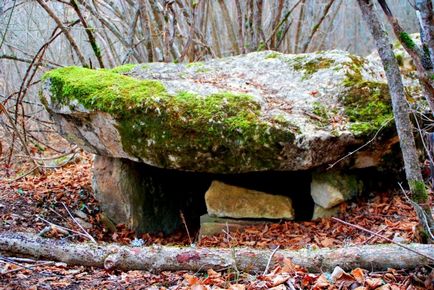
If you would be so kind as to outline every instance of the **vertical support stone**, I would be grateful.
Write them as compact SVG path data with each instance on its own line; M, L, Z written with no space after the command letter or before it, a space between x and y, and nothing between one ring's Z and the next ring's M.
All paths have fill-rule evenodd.
M341 203L351 199L363 191L363 185L362 181L358 180L356 176L346 174L339 172L331 171L329 172L316 172L312 174L311 190L311 194L315 204L320 206L325 209L329 209L336 206Z
M201 214L195 211L203 201L194 193L200 193L203 199L203 193L209 185L209 180L196 181L196 174L157 168L125 159L96 156L94 161L93 172L93 187L96 199L100 202L101 208L105 215L115 222L125 224L130 228L138 233L149 232L158 232L171 233L180 223L180 211L182 210L187 218Z
M144 231L146 227L143 220L144 204L143 188L141 188L141 179L134 165L129 161L117 158L113 158L100 156L96 156L94 160L93 169L93 175L92 184L96 198L100 203L102 211L112 220L117 224L125 224L130 228L139 232Z

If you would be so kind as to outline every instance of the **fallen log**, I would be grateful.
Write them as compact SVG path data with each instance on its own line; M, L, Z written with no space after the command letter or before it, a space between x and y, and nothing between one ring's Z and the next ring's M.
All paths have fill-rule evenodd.
M183 270L200 271L210 269L234 268L240 271L260 273L264 271L271 256L273 257L271 267L284 258L290 258L292 262L305 268L312 272L331 271L337 266L349 270L359 267L371 270L384 270L388 268L400 269L405 268L413 268L417 266L433 264L433 260L424 256L432 257L434 253L434 245L420 244L410 244L406 246L416 252L408 251L394 244L353 246L334 249L326 249L279 250L272 256L272 250L245 248L212 248L161 246L134 247L111 244L74 243L60 240L42 238L33 234L4 232L0 234L0 251L5 254L23 255L59 261L72 265L103 267L107 269L163 271L167 270L172 271Z

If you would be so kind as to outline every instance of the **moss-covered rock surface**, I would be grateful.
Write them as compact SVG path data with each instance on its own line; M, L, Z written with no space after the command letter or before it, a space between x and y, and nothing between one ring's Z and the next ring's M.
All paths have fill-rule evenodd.
M41 93L41 99L54 118L62 135L87 150L99 155L118 158L126 158L159 167L201 172L230 173L269 170L303 170L334 162L356 146L362 144L388 122L393 126L390 100L382 69L368 60L340 51L335 51L296 55L288 55L267 51L191 64L153 63L138 65L127 65L113 69L94 70L75 67L60 68L44 74L45 86Z

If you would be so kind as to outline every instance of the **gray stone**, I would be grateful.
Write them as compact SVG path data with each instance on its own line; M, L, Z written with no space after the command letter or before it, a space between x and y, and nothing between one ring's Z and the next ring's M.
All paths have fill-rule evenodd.
M339 172L331 171L327 172L314 173L312 177L311 192L312 197L315 203L325 209L329 209L343 202L352 198L363 191L363 183L354 175L349 175Z
M92 183L94 191L95 197L99 202L102 210L108 218L117 224L126 224L131 228L139 232L145 230L145 223L143 214L144 210L142 196L142 190L140 186L141 181L130 162L117 158L112 158L99 156L95 156L93 167L93 178Z
M85 229L90 229L94 226L92 224L86 221L85 220L78 217L74 219Z
M180 210L188 217L194 217L194 213L186 212L186 208L193 208L198 205L210 181L198 179L194 176L185 176L181 173L167 171L163 173L161 169L155 168L125 159L96 156L93 167L93 186L95 197L100 203L106 221L112 221L116 224L124 224L138 233L147 232L160 232L171 233L180 223ZM193 194L202 192L201 196Z
M222 233L229 235L234 232L242 232L247 227L267 224L269 222L262 220L260 221L256 220L224 218L216 217L212 217L207 214L200 217L200 225L199 238L205 236L209 236Z
M234 173L270 170L305 170L332 163L369 139L392 114L384 72L375 58L366 59L341 51L330 51L310 54L288 55L265 51L191 64L153 63L129 67L129 71L124 69L104 70L91 70L83 68L63 68L49 72L45 76L45 88L42 93L42 100L58 125L59 131L65 138L90 152L104 156L129 159L158 167L197 172ZM378 158L370 160L364 158L355 163L353 155L340 164L350 166L371 166L381 162L383 147L373 142L370 150L379 151ZM393 121L388 125L393 129Z
M292 202L290 198L285 196L269 194L236 186L230 185L214 180L205 195L205 200L208 212L211 216L237 218L251 218L282 219L286 219L290 220L294 218L294 210L292 207Z
M336 216L339 214L339 206L337 206L327 209L315 204L314 206L314 210L313 214L312 219L313 220L320 218L326 218Z

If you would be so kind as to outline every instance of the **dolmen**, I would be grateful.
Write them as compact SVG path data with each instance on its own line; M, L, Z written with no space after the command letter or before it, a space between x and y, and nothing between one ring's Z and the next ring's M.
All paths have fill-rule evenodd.
M221 219L249 220L253 222L315 218L335 214L341 203L351 199L367 189L363 171L373 167L377 172L401 166L399 146L386 79L379 59L374 55L366 58L335 50L313 53L292 55L269 51L256 52L243 55L187 64L179 63L151 63L123 66L112 69L92 69L77 67L65 67L49 71L44 76L41 100L56 123L59 133L70 142L95 155L93 170L93 189L105 215L115 223L123 223L138 232L172 232L181 222L181 215L188 219L208 213L208 218L202 218L206 227L213 222L224 224ZM416 79L409 74L404 77L407 92L416 100L423 100Z

